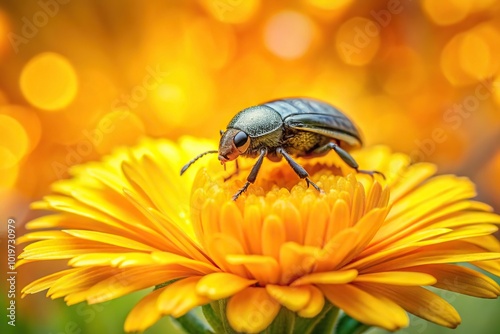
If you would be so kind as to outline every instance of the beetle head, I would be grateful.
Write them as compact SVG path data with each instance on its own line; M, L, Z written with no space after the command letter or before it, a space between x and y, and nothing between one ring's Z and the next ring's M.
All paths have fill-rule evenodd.
M245 132L237 129L229 129L224 132L221 132L221 137L219 145L219 154L218 159L223 163L234 160L240 155L246 152L250 144L251 139Z

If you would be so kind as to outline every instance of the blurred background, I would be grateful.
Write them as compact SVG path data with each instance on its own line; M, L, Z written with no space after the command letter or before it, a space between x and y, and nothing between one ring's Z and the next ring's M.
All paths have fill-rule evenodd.
M1 0L0 5L0 202L2 246L6 243L6 220L15 217L18 236L23 233L23 224L35 215L28 210L28 204L47 193L51 182L68 176L68 168L75 164L98 159L120 145L133 145L143 136L175 139L185 134L217 139L231 117L239 110L272 99L290 96L311 96L330 102L348 114L361 128L367 145L386 144L411 156L414 161L430 161L437 164L441 173L453 173L470 177L477 185L479 199L500 210L500 2L493 0L385 0L381 1L323 0L270 1L256 0L153 0L147 1L119 0L49 0L27 1ZM22 333L122 333L123 319L142 294L138 293L103 305L66 307L61 300L51 301L40 294L17 301L17 328L8 327L9 332ZM481 300L441 292L457 307L465 322L454 333L499 333L500 301ZM401 333L451 333L447 330L417 320ZM31 267L16 277L19 289L44 271L51 272L46 266ZM147 333L175 332L169 319L164 319ZM2 309L7 301L5 287L2 283ZM2 268L7 268L6 257L1 257Z

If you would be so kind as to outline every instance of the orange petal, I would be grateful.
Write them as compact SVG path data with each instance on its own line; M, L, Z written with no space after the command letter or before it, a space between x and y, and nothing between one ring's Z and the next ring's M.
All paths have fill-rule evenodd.
M28 294L33 294L48 289L56 283L60 278L75 272L81 270L80 268L72 268L65 270L61 271L45 276L34 281L30 283L23 288L21 292L23 298Z
M307 305L298 312L298 315L305 318L312 318L318 315L322 310L324 306L325 302L323 294L318 288L312 285L306 286L310 292L310 299Z
M263 255L271 256L276 259L278 259L281 245L286 241L286 233L283 225L282 219L276 215L272 214L265 217L262 229L262 249Z
M231 236L241 244L244 251L248 254L248 249L245 238L243 232L243 217L240 210L237 206L234 201L226 201L222 206L220 214L219 222L220 226L220 233Z
M354 268L350 270L341 271L325 272L319 272L306 275L294 281L291 285L296 286L308 284L343 284L348 283L352 281L357 277L358 273Z
M148 267L136 267L121 269L119 273L111 275L107 278L100 281L89 289L87 293L87 301L90 303L98 303L110 300L132 292L140 290L148 287L152 287L170 280L182 277L193 275L192 269L185 269L181 268L174 270L157 265Z
M304 235L302 220L298 208L294 204L289 201L281 199L278 199L273 205L272 210L271 211L283 219L286 236L286 240L292 242L303 243Z
M161 313L157 307L157 301L160 295L163 291L163 289L159 289L152 292L147 295L140 301L134 307L125 320L124 329L127 332L141 332L145 330L155 324L161 317Z
M177 318L184 315L192 309L198 306L206 304L212 301L208 298L200 295L196 292L196 287L201 277L189 277L175 282L162 289L162 293L158 296L157 305L158 309L164 314L171 315Z
M404 272L400 271L393 271L391 272L380 272L368 274L363 274L358 276L354 281L358 282L377 283L394 285L411 286L433 285L438 281L430 274L418 273L407 271Z
M325 242L327 243L336 235L342 231L350 226L350 221L351 221L349 208L347 203L344 200L340 199L335 202L332 212L330 216L325 237Z
M379 298L352 284L343 284L339 285L320 285L319 287L331 303L343 310L347 314L357 320L367 325L378 326L390 331L394 331L408 325L409 321L407 314L399 305L386 298Z
M445 327L454 328L460 324L461 320L457 311L447 302L442 298L426 289L419 287L413 287L367 284L364 283L359 286L379 298L387 298L399 305L409 312L424 319Z
M227 260L228 255L243 255L244 251L241 244L236 240L230 236L221 234L222 233L217 233L213 235L207 236L207 252L212 260L215 264L226 272L230 272L238 275L242 277L247 277L248 273L243 266L232 263Z
M292 287L268 284L266 285L266 289L270 296L272 297L282 305L289 309L293 311L297 311L305 308L309 301L311 297L311 293L307 286Z
M258 280L249 280L233 274L227 273L214 273L202 277L196 286L196 291L199 295L207 297L213 300L223 299L229 297L249 286L255 284Z
M325 198L322 198L315 201L312 207L306 227L304 245L309 246L321 247L324 243L324 238L326 233L328 220L330 215L330 208Z
M282 284L287 284L297 278L310 273L316 264L316 259L321 252L319 248L308 246L303 246L293 242L287 242L281 246L280 253L279 262L282 270L281 281Z
M245 232L244 234L246 238L251 254L262 254L262 229L263 219L261 210L259 205L250 204L245 206L243 219L244 223L243 228Z
M227 304L227 318L232 328L238 332L253 333L261 332L269 326L275 318L281 307L277 301L269 295L265 288L248 287L232 297Z
M229 264L236 265L243 265L248 271L251 277L256 279L263 285L270 283L278 283L281 271L278 262L273 258L268 256L250 255L229 255L225 257Z
M406 268L406 270L413 270L417 272L427 273L433 276L438 280L434 287L482 298L495 298L500 295L500 286L491 278L475 270L457 265L439 264L441 265L430 265L411 268Z

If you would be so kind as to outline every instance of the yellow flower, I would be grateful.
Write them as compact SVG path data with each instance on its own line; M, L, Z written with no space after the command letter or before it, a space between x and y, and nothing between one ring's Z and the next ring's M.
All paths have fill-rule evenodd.
M22 242L32 241L20 256L19 265L34 261L67 259L69 268L35 281L24 288L24 295L48 289L47 295L52 298L63 297L68 304L83 302L99 303L145 288L158 287L135 306L124 323L127 331L141 331L152 325L163 315L182 316L195 307L223 299L228 323L235 331L256 333L268 327L283 307L302 318L315 318L327 305L333 305L364 324L395 330L408 325L407 312L444 326L455 327L460 323L460 316L452 306L424 286L430 286L484 298L496 298L500 293L500 286L481 272L454 264L458 262L467 262L500 276L500 243L492 236L500 219L486 204L470 200L475 195L474 186L469 180L450 175L435 176L436 166L426 163L410 164L407 155L394 153L382 146L358 150L354 155L362 168L381 171L387 178L352 173L333 153L321 158L300 161L325 193L308 188L285 163L264 163L256 183L235 202L230 198L242 185L248 172L244 167L240 174L224 182L224 172L216 159L205 158L205 168L179 176L180 167L198 153L213 147L212 142L183 138L178 144L165 140L145 140L137 147L120 149L102 161L78 166L72 169L73 178L53 183L53 193L32 206L37 209L52 210L57 213L32 220L27 226L34 231L20 238Z

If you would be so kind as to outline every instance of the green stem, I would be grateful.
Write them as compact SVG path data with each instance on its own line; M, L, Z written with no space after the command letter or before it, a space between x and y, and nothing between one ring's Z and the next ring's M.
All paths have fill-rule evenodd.
M371 328L371 327L360 322L352 318L346 314L343 314L340 318L336 327L336 331L334 332L337 334L361 334L365 332L369 329Z
M192 311L179 318L173 318L172 316L173 321L178 323L187 333L192 334L215 334L195 315Z

